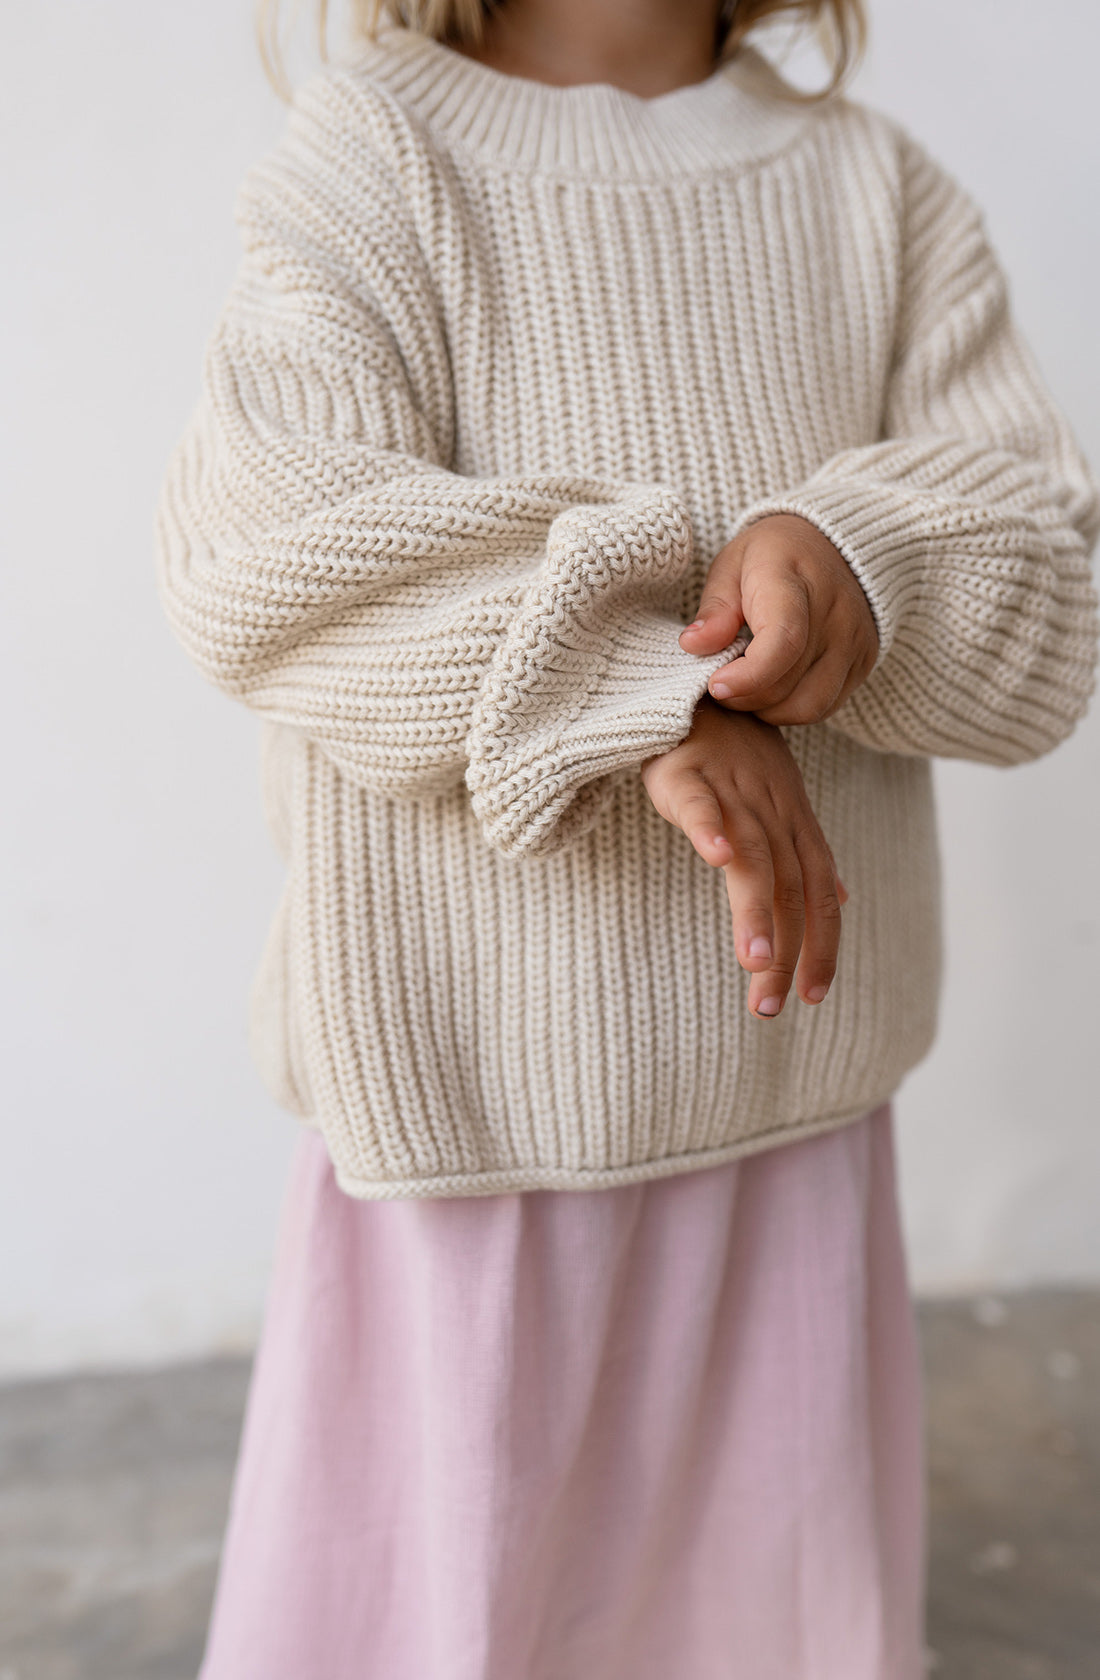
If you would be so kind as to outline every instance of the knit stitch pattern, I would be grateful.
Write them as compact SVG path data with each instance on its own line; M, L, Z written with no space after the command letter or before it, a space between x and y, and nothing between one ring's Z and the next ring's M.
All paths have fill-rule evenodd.
M265 806L289 873L253 994L253 1046L272 1091L325 1137L344 1190L371 1198L601 1186L697 1168L847 1121L887 1097L932 1042L938 982L938 878L929 761L936 754L1013 765L1055 748L1086 711L1098 630L1087 559L1100 523L1096 487L1011 318L1005 280L973 201L895 122L845 98L797 106L751 47L704 82L649 101L600 85L560 89L501 75L440 44L394 28L299 91L283 141L247 177L238 200L244 259L207 351L202 398L169 464L156 526L162 598L179 638L206 676L263 718ZM785 730L849 891L839 971L828 1001L763 1023L748 1015L723 881L649 805L638 767L682 739L720 656L701 660L678 647L713 556L743 526L772 512L797 512L826 532L867 592L881 640L873 673L828 723Z

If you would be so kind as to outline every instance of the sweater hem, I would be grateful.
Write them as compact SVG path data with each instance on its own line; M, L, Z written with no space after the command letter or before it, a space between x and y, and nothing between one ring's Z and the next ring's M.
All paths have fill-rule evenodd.
M381 1200L467 1197L536 1190L599 1190L662 1178L721 1165L788 1143L827 1133L869 1115L891 1100L893 1090L873 1101L809 1122L798 1122L751 1135L712 1149L702 1149L621 1166L593 1168L528 1166L426 1177L379 1179L358 1177L333 1164L338 1188L358 1200Z

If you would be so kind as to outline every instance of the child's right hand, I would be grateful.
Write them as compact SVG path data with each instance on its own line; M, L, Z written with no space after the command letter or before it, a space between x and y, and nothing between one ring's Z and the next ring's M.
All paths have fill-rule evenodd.
M780 731L751 714L726 711L705 695L696 709L691 733L676 748L647 760L640 769L645 788L658 813L683 831L702 859L724 870L739 964L752 975L747 1003L758 1018L773 1018L782 1008L797 970L797 993L807 1004L821 1003L834 976L841 928L841 906L849 896L837 875L834 859L808 800L801 773Z

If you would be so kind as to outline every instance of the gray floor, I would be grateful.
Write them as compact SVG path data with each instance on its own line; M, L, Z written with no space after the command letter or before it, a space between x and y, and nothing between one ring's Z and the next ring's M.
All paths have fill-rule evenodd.
M220 1362L137 1375L80 1378L0 1388L0 1680L194 1680L200 1657L247 1377L244 1363ZM927 1366L933 1523L928 1667L938 1680L1087 1680L1100 1678L1100 1295L1059 1293L926 1306L921 1312Z

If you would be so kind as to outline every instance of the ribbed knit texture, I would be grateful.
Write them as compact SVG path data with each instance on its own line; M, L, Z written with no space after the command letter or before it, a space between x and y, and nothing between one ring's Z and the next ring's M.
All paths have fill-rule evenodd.
M1011 765L1052 749L1083 715L1092 684L1097 625L1086 560L1100 516L1087 468L1010 320L1004 278L972 201L894 122L845 99L810 108L784 101L765 61L751 49L701 83L647 102L605 85L560 89L501 75L437 43L391 28L352 62L314 78L297 97L286 137L242 187L243 267L208 348L203 399L172 460L157 520L162 592L177 633L206 675L267 719L264 790L289 877L253 996L254 1047L273 1092L324 1133L344 1189L361 1196L458 1195L538 1187L594 1187L695 1168L845 1121L884 1099L931 1043L938 978L938 882L928 754ZM774 510L802 513L836 543L868 593L882 640L874 673L829 723L786 731L849 891L838 979L826 1004L761 1022L748 1015L723 881L648 804L638 766L682 738L719 657L701 660L678 648L712 557L744 524Z

